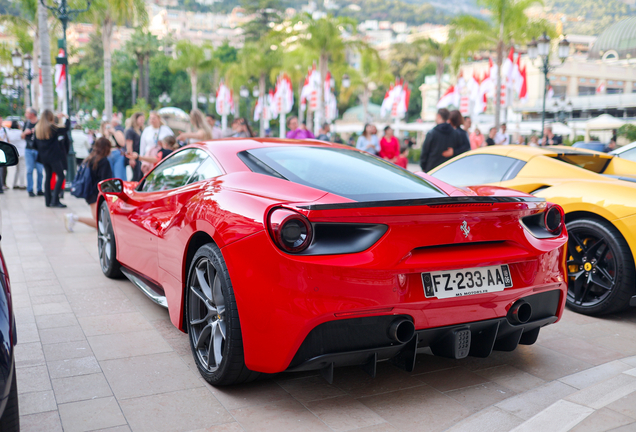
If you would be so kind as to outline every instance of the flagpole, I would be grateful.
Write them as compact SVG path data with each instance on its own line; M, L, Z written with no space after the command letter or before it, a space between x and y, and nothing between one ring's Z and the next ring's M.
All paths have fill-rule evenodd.
M286 123L285 125L286 120L286 116L283 109L282 111L281 109L280 117L280 121L279 119L280 125L279 130L280 134L280 138L285 138L286 134Z

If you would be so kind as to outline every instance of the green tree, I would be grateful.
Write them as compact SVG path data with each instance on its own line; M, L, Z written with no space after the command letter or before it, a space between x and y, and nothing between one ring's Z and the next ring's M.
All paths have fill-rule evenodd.
M506 51L515 44L522 44L546 31L554 34L554 27L542 19L532 19L528 17L527 10L534 5L542 4L542 0L478 0L478 4L491 12L491 21L486 21L470 15L461 15L453 20L454 31L459 38L453 53L453 64L459 64L461 57L484 50L496 50L496 60L497 70L495 94L499 96L502 83L501 69ZM500 120L501 102L499 97L495 97L495 127L499 127Z
M346 50L361 48L361 44L356 41L343 39L342 34L345 30L354 34L356 22L350 18L329 16L317 20L311 19L306 29L300 31L300 44L307 53L318 59L318 67L321 79L321 89L324 88L324 82L329 66L329 62L340 63L345 63ZM318 103L318 112L322 112L324 104L324 96L321 91Z
M113 30L115 25L121 25L129 23L135 23L143 26L147 20L147 15L144 0L97 0L92 3L88 13L94 23L101 28L103 49L104 53L103 58L104 65L103 69L104 75L104 109L107 120L111 120L113 107L112 76L112 52L111 45Z
M416 52L421 55L424 62L431 62L435 64L435 73L437 81L437 99L439 100L441 97L442 79L446 66L450 64L455 45L455 41L453 37L449 37L449 40L443 43L437 41L430 38L416 40L412 45Z
M245 10L246 14L255 16L254 18L243 26L245 37L247 41L257 41L266 36L272 27L282 21L281 4L279 0L241 0L241 5Z
M204 71L211 70L217 65L217 61L213 57L213 48L210 46L199 46L195 45L188 40L180 40L176 45L175 49L176 53L176 58L171 62L170 66L172 71L182 70L186 70L190 76L191 86L191 101L192 109L197 108L198 84L198 78L200 73Z
M127 43L125 48L135 57L137 61L139 82L138 91L138 98L142 98L149 102L150 98L150 59L153 55L158 52L159 43L156 37L147 31L138 27L132 37Z

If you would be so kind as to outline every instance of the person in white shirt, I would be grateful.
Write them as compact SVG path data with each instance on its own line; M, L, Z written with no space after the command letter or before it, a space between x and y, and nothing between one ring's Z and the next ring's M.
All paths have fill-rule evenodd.
M506 134L506 130L507 128L505 123L504 122L501 126L500 130L495 136L494 140L496 145L509 145L510 143L510 139L509 135Z
M158 141L167 136L174 136L174 133L171 128L162 123L160 116L155 111L151 111L149 115L149 124L142 133L140 140L140 148L139 155L145 155L151 149L157 146Z
M19 155L18 163L15 167L15 172L13 180L13 189L26 189L26 171L25 158L26 140L21 138L22 131L18 122L13 120L10 129L6 129L9 141L17 148Z
M5 184L7 175L7 167L0 167L0 193L4 193L4 189L8 189L7 185ZM6 127L3 126L3 119L0 115L0 141L2 141L10 143L10 141Z

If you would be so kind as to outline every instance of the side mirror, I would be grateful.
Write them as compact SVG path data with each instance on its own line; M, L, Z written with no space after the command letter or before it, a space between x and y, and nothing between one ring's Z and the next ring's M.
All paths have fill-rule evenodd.
M0 167L4 167L17 165L19 160L19 155L16 147L11 144L4 142L0 141Z
M110 179L102 181L97 185L101 193L106 194L118 195L122 194L124 189L122 180L117 178L112 178L114 179Z

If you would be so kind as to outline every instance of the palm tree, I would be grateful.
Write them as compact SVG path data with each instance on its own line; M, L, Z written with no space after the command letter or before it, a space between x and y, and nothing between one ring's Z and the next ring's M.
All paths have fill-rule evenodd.
M239 80L246 82L251 79L258 80L259 96L266 97L266 85L268 81L273 82L282 63L280 46L273 41L271 37L268 36L258 41L246 43L239 53L238 58L238 62L231 68L227 71L227 80L230 85L233 85L234 81ZM264 136L265 132L265 118L261 116L259 131L259 136Z
M157 38L150 33L141 29L137 29L130 40L126 43L126 48L137 60L139 80L138 94L138 98L142 98L149 102L150 102L149 88L149 63L151 55L158 51L159 44Z
M48 21L48 11L39 0L37 4L38 32L39 46L40 71L42 78L42 106L38 107L42 110L47 109L53 110L54 106L53 83L51 78L51 54ZM33 64L37 65L35 55Z
M461 58L480 51L496 49L496 55L497 73L495 94L499 96L502 84L501 69L506 51L515 44L522 44L545 31L554 35L554 27L545 20L541 19L530 19L526 13L529 8L537 4L543 4L543 0L479 0L480 5L491 11L491 20L487 21L468 15L462 15L453 20L453 27L459 37L453 57L453 64L459 64ZM501 105L500 97L495 97L495 127L499 129Z
M338 62L343 63L345 59L346 50L358 48L361 44L356 41L351 40L347 41L343 39L342 33L346 31L353 33L355 30L355 21L349 18L343 17L335 17L328 15L329 16L316 20L311 19L306 29L299 34L302 48L319 60L318 67L321 79L321 89L324 89L324 82L329 66L329 62ZM317 111L322 113L324 102L324 95L320 92Z
M189 73L191 81L191 97L192 109L197 108L198 84L198 77L201 72L213 69L217 63L212 54L213 48L209 46L199 46L195 45L188 40L180 40L176 45L175 50L176 54L176 58L171 61L170 67L173 71L180 70L185 70Z
M357 93L363 106L364 118L364 122L370 122L370 117L368 111L368 105L373 91L381 85L388 85L394 78L390 72L386 63L380 57L378 53L375 49L369 47L361 51L361 60L359 70L353 69L348 71L351 81L351 86L347 89L343 90L341 94L341 99L348 99L353 93Z
M107 120L111 120L113 108L112 83L112 54L111 43L114 26L129 23L135 23L143 26L147 20L147 15L144 0L97 0L92 5L88 13L96 24L101 27L104 53L104 109Z
M35 0L20 0L19 3L22 16L8 15L0 15L0 23L4 23L9 24L9 31L17 37L20 49L23 53L32 52L33 64L36 68L31 72L37 76L40 52L39 51L39 41L38 8L39 1ZM34 107L37 111L39 103L39 86L33 86L34 94ZM30 95L26 96L24 101L29 101ZM30 37L29 33L33 33L33 38Z
M437 89L437 100L441 99L442 84L442 80L445 68L450 62L455 42L451 36L447 41L443 43L430 38L420 39L416 40L412 45L416 52L420 54L422 58L435 63L436 67Z

